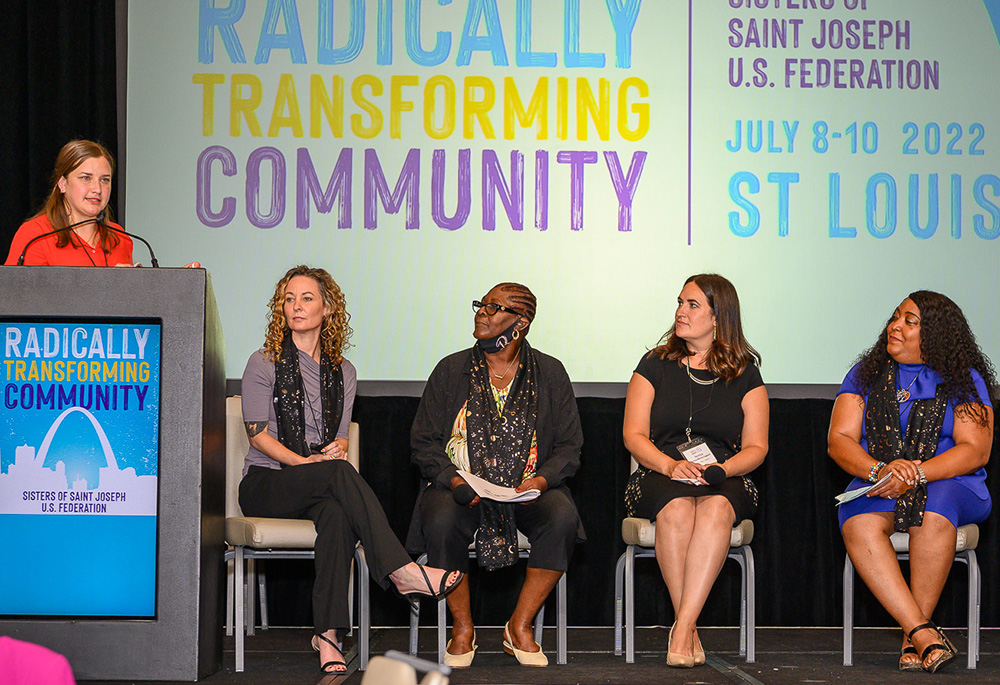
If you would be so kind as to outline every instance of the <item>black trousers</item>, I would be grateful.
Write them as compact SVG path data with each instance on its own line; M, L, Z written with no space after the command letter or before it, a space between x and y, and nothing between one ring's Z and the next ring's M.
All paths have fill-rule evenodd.
M579 514L572 499L562 487L547 490L531 503L513 505L517 528L527 536L531 545L528 567L566 572L576 542L580 521ZM423 493L420 510L429 565L467 571L469 564L469 546L480 523L479 507L460 506L454 501L451 491L431 486Z
M252 467L240 483L239 502L244 515L256 517L311 519L316 527L315 560L315 582L313 588L313 612L316 635L332 628L342 631L351 627L348 592L351 568L356 542L362 543L373 579L385 589L388 585L388 575L412 561L391 529L381 505L369 486L348 461L338 459L276 469Z

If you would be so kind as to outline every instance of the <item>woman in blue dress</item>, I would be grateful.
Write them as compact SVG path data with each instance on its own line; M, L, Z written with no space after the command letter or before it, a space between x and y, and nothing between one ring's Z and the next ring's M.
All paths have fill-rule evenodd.
M993 413L988 387L996 383L993 366L980 349L960 308L946 296L926 290L911 293L895 310L876 343L859 358L842 385L833 410L829 435L829 454L842 469L855 476L848 491L878 482L866 495L840 506L840 523L847 551L859 574L876 597L903 629L904 636L899 669L936 671L956 656L954 646L930 620L953 561L958 526L984 521L992 510L984 471L992 446ZM891 533L909 532L910 578L907 584L890 541Z

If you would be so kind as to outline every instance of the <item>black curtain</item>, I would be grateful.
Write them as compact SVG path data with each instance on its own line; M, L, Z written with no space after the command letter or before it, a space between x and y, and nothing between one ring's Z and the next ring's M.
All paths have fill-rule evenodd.
M752 544L756 565L757 621L760 626L842 626L842 575L845 552L833 499L851 480L826 455L826 437L833 401L816 399L774 400L770 404L770 451L763 465L752 475L762 495ZM614 569L624 548L619 527L624 516L623 493L629 474L629 458L621 439L624 399L579 398L578 402L585 438L580 471L570 484L588 535L588 542L578 545L568 572L569 624L611 626L614 618ZM353 417L361 426L361 471L378 496L397 535L405 537L419 484L419 474L409 459L409 432L419 399L411 397L357 397ZM268 562L270 620L277 625L311 625L309 591L313 566L306 562ZM499 572L472 571L473 614L481 625L502 625L512 612L524 573L524 563ZM982 626L1000 626L1000 596L991 590L1000 578L996 552L1000 543L1000 507L995 507L990 519L980 526L979 556L983 578ZM671 604L654 559L640 559L636 575L636 625L670 625L673 620ZM729 560L714 587L701 618L701 625L739 625L740 566ZM964 565L955 564L934 617L943 625L966 625L966 574ZM373 625L404 625L408 622L406 605L393 596L375 589L371 594ZM858 626L888 626L894 623L857 578L855 600L855 621ZM1000 492L1000 441L994 441L988 484L992 493ZM435 625L437 612L429 601L424 603L421 623ZM554 626L554 597L549 600L546 623Z
M117 66L115 0L6 0L0 30L0 146L3 151L4 183L0 184L0 261L7 256L11 240L19 225L41 207L51 187L51 175L57 153L66 142L75 138L91 139L103 143L117 158L118 146ZM110 207L117 211L117 196L114 184Z

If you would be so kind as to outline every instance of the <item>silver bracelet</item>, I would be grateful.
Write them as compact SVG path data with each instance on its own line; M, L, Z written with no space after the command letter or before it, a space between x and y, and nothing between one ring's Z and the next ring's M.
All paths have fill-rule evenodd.
M924 472L921 465L917 464L916 468L918 472L918 484L927 485L928 481Z

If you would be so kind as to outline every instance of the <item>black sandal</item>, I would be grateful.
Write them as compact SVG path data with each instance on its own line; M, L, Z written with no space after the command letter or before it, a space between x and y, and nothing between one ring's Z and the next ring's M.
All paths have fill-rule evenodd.
M343 654L339 645L325 636L321 634L315 635L311 641L311 645L315 652L321 652L315 638L318 638L326 642L337 650L341 655L341 660L333 660L323 663L320 668L322 673L331 675L342 674L346 674L347 670L347 665L343 658ZM338 670L336 666L343 666L343 670Z
M447 571L443 574L438 588L436 592L434 591L430 580L423 566L418 564L418 567L423 577L427 590L426 592L418 590L405 593L401 592L393 583L392 589L398 596L407 600L414 611L419 610L419 599L422 597L428 597L438 600L445 597L450 593L461 583L464 576L464 572L458 571ZM455 580L450 584L447 583L449 577L454 573L458 574Z
M921 630L930 629L936 632L941 641L940 643L932 643L925 648L920 656L921 660L921 666L924 670L932 673L936 672L942 668L955 657L957 650L951 642L937 626L931 620L915 627L907 634L907 638L913 643L913 635ZM942 651L941 655L929 664L924 664L924 660L935 650Z

